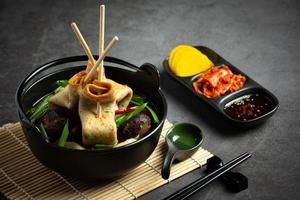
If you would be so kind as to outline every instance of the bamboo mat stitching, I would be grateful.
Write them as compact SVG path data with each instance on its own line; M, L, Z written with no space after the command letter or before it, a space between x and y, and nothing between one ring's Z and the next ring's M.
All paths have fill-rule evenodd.
M78 190L70 183L64 178L59 174L51 170L49 170L50 172L54 174L58 177L70 187L78 194L85 199L87 199L88 200L89 198ZM8 127L12 125L11 124L7 124L3 126L3 127L12 137L28 151L31 152L31 151L28 146L21 141ZM17 185L17 187L22 189L23 188L16 183L6 174L6 176L4 177L10 178L8 179L12 181L12 183ZM28 194L24 189L23 191L27 194ZM1 170L5 173L2 169ZM33 199L32 196L31 198Z
M122 184L118 181L113 181L116 182L118 184L129 193L133 196L134 199L137 199L137 196L127 188Z
M14 185L20 190L27 196L28 196L29 199L35 199L27 192L19 185L11 178L7 175L3 169L0 169L1 173L3 174L5 178L8 178L6 179Z
M195 159L192 157L189 158L192 159L195 163L196 161L196 165L197 163L201 169L202 166L201 163L200 163Z
M156 167L154 167L146 161L143 162L147 165L160 175L160 172L156 169L154 168Z

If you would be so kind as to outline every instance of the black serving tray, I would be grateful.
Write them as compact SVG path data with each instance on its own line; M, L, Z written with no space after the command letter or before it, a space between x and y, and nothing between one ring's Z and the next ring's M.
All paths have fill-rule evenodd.
M192 84L197 78L201 74L197 74L193 76L185 77L179 77L174 74L169 68L168 61L167 57L163 62L163 66L170 76L176 80L184 86L194 94L199 99L205 102L211 106L228 120L242 127L250 127L258 124L263 122L275 113L278 108L279 104L278 99L269 91L256 82L246 74L241 71L208 47L202 46L195 46L195 48L199 50L209 58L213 62L216 67L220 66L223 64L227 65L232 71L235 74L240 74L246 77L246 82L243 88L234 92L227 94L221 96L217 98L209 98L194 91ZM273 106L271 110L265 114L256 118L248 120L237 120L232 118L225 113L224 109L225 105L234 100L238 98L248 94L258 94L262 95L266 98L271 102Z

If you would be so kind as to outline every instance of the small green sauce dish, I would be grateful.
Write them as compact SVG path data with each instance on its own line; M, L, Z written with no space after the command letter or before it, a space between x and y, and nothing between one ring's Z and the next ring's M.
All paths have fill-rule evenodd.
M164 179L168 179L170 175L170 172L171 166L174 160L182 161L190 157L198 150L201 145L203 141L203 135L201 129L197 126L193 124L189 123L178 123L168 130L168 131L165 138L168 148L168 149L162 168L161 174Z

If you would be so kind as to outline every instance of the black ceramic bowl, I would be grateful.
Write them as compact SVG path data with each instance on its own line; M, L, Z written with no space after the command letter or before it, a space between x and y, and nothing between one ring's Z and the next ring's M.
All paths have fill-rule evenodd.
M40 162L51 169L64 175L84 179L88 179L92 180L99 179L108 179L114 177L120 176L133 169L145 161L151 154L157 145L164 122L166 118L167 107L165 98L159 86L159 72L153 65L146 63L139 67L133 65L122 60L111 57L105 57L105 68L107 77L120 83L129 85L134 91L145 95L153 108L157 111L160 121L147 136L135 142L122 147L112 149L100 150L78 150L58 147L48 143L43 139L36 126L30 122L25 113L33 104L42 97L55 89L55 81L61 79L68 79L75 73L84 69L87 62L87 56L76 56L56 60L43 65L39 67L31 73L23 80L18 88L16 95L16 103L21 124L29 146L32 152Z

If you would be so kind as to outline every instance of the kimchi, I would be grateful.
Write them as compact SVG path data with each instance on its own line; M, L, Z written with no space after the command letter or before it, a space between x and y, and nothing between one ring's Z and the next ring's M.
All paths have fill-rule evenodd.
M196 92L205 96L209 98L214 98L219 97L227 93L233 92L243 87L246 81L246 77L239 74L239 75L234 74L229 68L229 67L225 65L221 65L223 66L217 68L217 67L213 66L198 77L196 81L193 82L193 87Z

